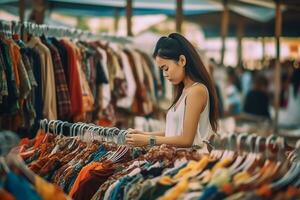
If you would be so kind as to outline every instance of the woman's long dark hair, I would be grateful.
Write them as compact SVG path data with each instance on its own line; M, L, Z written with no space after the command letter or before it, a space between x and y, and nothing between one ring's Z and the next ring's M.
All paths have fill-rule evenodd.
M186 38L181 35L177 33L173 33L166 37L161 37L158 41L155 48L153 55L154 58L158 56L165 59L170 59L178 62L180 55L184 55L186 59L185 71L186 75L196 82L199 82L203 84L207 87L209 93L210 107L210 112L209 117L212 128L215 131L217 131L218 123L217 125L218 115L218 103L215 86L199 55L196 50L193 46ZM175 86L175 97L171 107L177 102L181 95L184 87L183 81L181 83Z

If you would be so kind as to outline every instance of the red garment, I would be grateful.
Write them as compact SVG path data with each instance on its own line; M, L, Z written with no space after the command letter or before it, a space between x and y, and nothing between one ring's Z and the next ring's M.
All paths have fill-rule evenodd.
M3 200L15 200L14 196L13 196L8 192L3 189L0 188L0 199Z
M93 170L100 170L104 168L108 168L107 165L102 162L94 162L82 168L75 181L71 190L70 191L69 195L72 197L78 189L82 181L86 179L90 176L90 171Z
M69 75L68 89L69 89L71 104L71 113L72 117L75 117L82 114L83 112L83 104L81 86L80 80L77 63L76 56L76 52L74 48L65 40L61 40L62 44L64 45L67 50L69 56L68 57L68 72L64 72Z

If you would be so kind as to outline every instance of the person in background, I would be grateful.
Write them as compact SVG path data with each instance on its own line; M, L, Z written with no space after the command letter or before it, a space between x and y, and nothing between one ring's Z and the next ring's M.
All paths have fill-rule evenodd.
M213 77L214 79L216 92L218 100L218 108L219 116L221 119L224 115L224 111L223 98L222 93L220 87L218 83L215 79L214 75L214 70L217 66L218 67L214 59L210 59L209 64L209 66L211 77Z
M240 114L242 109L241 99L240 88L241 90L237 75L235 71L232 67L228 67L226 71L227 75L227 85L225 91L226 100L225 98L226 108L225 115L228 116L234 116Z
M291 77L289 86L288 91L288 97L287 108L284 112L280 112L279 117L279 124L285 126L296 127L300 128L300 68L296 68L293 73Z
M248 93L249 92L251 88L252 76L251 72L247 69L243 68L245 67L240 67L241 72L240 77L241 86L241 90L243 98L245 98Z
M135 146L157 145L166 144L178 147L190 147L194 145L205 147L205 143L212 137L217 130L218 110L218 102L214 84L200 57L195 48L185 37L177 33L173 33L166 37L161 37L157 43L154 51L153 56L157 65L163 72L166 79L174 85L175 93L175 98L167 113L166 120L166 127L165 131L159 132L145 132L134 129L129 129L126 138L126 143Z
M266 77L262 74L257 74L254 78L254 80L253 89L249 91L247 95L246 96L244 106L244 112L250 114L268 118L269 119L270 119L270 115L269 108L270 104L268 92L268 81Z

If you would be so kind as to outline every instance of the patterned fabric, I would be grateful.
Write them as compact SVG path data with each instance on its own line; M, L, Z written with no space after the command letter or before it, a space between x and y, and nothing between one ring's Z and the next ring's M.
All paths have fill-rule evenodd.
M45 41L42 42L50 49L48 50L50 50L54 65L55 81L56 89L58 118L58 119L67 120L70 116L71 108L71 104L69 91L65 77L65 74L61 59L58 51L55 46Z

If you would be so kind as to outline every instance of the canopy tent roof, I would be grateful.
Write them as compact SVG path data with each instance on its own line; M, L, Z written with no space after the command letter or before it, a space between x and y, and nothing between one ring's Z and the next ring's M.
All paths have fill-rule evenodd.
M83 0L48 0L48 10L55 12L76 16L81 16L85 15L90 16L113 16L116 9L120 11L120 15L125 15L126 0ZM176 15L176 0L160 1L162 0L133 0L133 15L159 14ZM248 3L249 0L236 0L237 4L230 6L230 10L239 14L243 16L251 18L255 20L261 21L265 21L269 20L274 17L275 13L273 8L266 6L251 4ZM189 15L200 14L219 11L223 10L222 2L215 0L184 0L183 7L183 11L184 15ZM18 0L0 0L1 8L2 6L4 10L6 6L18 6ZM28 6L30 2L27 1Z
M233 12L229 12L229 20L228 37L237 37L237 29L238 23L242 23L244 28L243 31L243 36L248 37L273 37L275 34L275 20L274 18L266 22L259 22L245 17L237 14ZM206 37L219 37L221 30L221 22L222 12L212 12L207 14L187 16L185 19L192 22L199 24L202 28ZM300 37L300 28L299 30L300 22L300 12L294 11L286 11L282 13L282 37Z
M229 36L235 36L237 19L241 19L245 25L245 36L253 37L262 36L274 36L274 31L275 5L273 0L228 0L230 13ZM54 12L74 16L114 16L116 9L121 17L126 14L126 0L48 0L47 10L50 12ZM222 0L183 0L183 9L184 19L198 23L203 27L206 37L216 37L220 35L221 12L223 11ZM176 16L176 0L167 0L163 1L159 0L133 0L133 15L164 14L171 16ZM300 1L296 0L286 0L282 2L284 6L283 11L283 36L288 36L292 37L300 35L300 30L296 28L300 26ZM18 13L19 0L0 0L1 9L11 12L17 15ZM26 7L30 7L30 0L25 0L26 4Z

